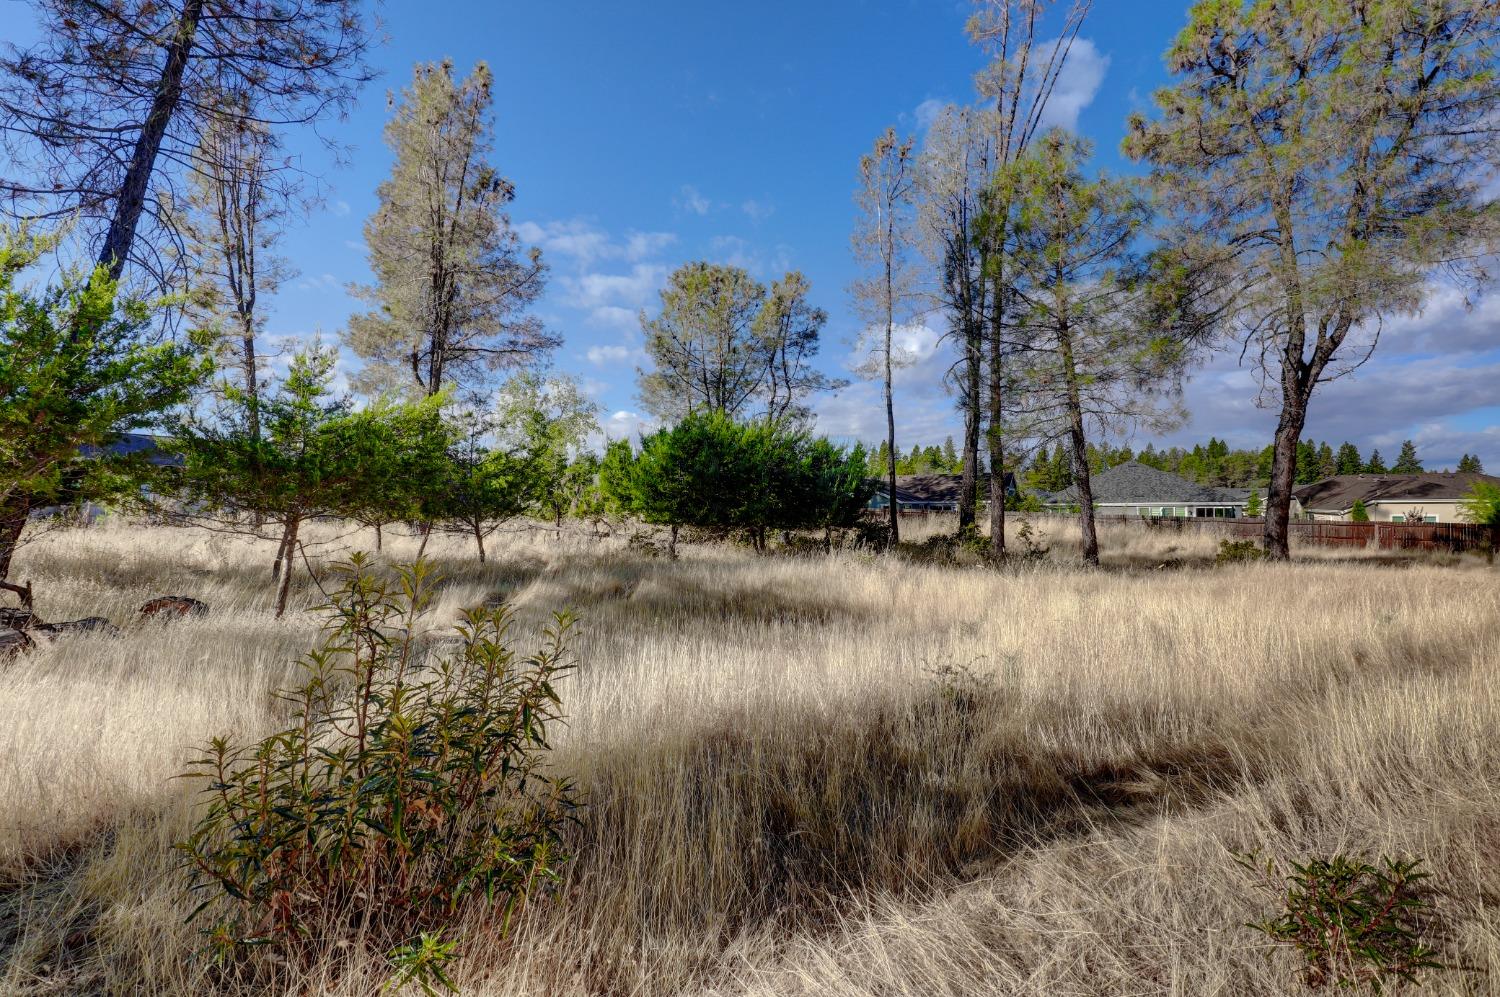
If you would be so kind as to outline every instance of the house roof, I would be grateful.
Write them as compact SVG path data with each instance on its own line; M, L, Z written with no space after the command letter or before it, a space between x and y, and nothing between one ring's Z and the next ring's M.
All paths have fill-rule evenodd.
M898 475L896 479L896 498L898 503L907 504L957 503L962 493L962 476L954 474L927 474L923 475ZM881 478L874 481L878 493L887 494L887 479ZM1007 491L1013 486L1014 475L1007 472L1005 479ZM987 480L982 479L979 484L982 494L987 485Z
M142 454L149 463L160 466L179 466L184 462L181 454L164 449L163 444L168 442L166 438L140 433L124 433L113 440L99 447L89 445L81 448L82 455L86 457L94 457L102 452L115 456L126 456L134 454Z
M1347 511L1357 499L1367 505L1376 502L1457 501L1466 497L1476 482L1483 481L1500 486L1500 477L1471 472L1424 472L1415 474L1367 474L1335 476L1297 488L1292 492L1304 508L1310 509Z
M1237 492L1201 485L1175 474L1157 469L1136 461L1131 461L1110 468L1090 478L1092 496L1095 504L1225 504L1241 500ZM1075 484L1051 496L1052 503L1077 503L1078 495Z

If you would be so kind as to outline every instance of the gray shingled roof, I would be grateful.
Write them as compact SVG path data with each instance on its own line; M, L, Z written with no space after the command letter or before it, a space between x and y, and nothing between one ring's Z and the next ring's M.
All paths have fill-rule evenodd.
M1096 504L1159 504L1228 503L1238 501L1238 497L1229 490L1200 485L1178 475L1150 467L1134 460L1108 469L1091 477L1093 499ZM1059 504L1076 503L1078 499L1076 486L1070 486L1052 496L1051 501Z
M962 493L962 476L954 474L928 474L924 475L897 475L896 486L898 502L904 504L957 503ZM887 492L887 480L882 478L872 480L881 495ZM1013 486L1013 475L1007 472L1006 477L1007 491ZM982 495L987 487L987 480L982 480L979 485Z
M1335 476L1297 488L1293 493L1304 508L1343 511L1352 508L1355 499L1367 503L1379 501L1450 501L1464 499L1478 480L1500 485L1500 477L1470 472L1426 472L1415 474L1367 474Z

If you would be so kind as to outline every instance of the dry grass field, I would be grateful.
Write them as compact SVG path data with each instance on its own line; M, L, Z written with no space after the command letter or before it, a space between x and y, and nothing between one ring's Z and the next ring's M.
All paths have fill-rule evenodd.
M1269 995L1301 992L1294 958L1242 924L1270 911L1230 853L1252 849L1287 859L1342 854L1421 856L1433 872L1446 969L1428 976L1428 992L1500 995L1500 569L1475 558L1387 558L1310 551L1296 564L1214 567L1212 538L1112 529L1104 533L1105 570L1082 571L1059 534L1046 561L1003 571L925 565L859 554L758 557L743 548L686 546L679 562L650 559L620 543L531 531L508 534L484 566L460 539L434 541L427 551L446 578L433 625L491 597L511 601L526 627L567 606L583 617L578 669L561 689L570 722L554 746L555 767L576 776L588 806L560 894L531 908L503 941L476 922L456 977L465 994L961 995ZM296 658L316 641L318 593L299 570L295 613L272 619L271 547L197 531L119 524L46 535L20 554L16 576L33 580L44 619L105 615L126 627L120 639L77 635L0 666L0 994L203 994L212 979L169 846L192 825L195 787L173 778L204 739L227 731L246 738L276 725ZM324 968L284 976L285 994L378 993L380 966ZM137 606L157 594L190 594L213 607L208 617L162 625L133 621ZM386 537L385 559L412 558L416 540Z

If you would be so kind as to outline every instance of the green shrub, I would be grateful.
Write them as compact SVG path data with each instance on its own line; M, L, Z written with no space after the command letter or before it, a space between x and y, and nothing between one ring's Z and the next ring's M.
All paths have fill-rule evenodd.
M601 466L601 490L621 508L652 524L742 533L764 554L770 529L831 529L853 527L862 517L875 486L865 476L867 460L860 445L849 451L771 422L739 423L720 413L695 413L644 438L638 455L625 442L611 445Z
M1050 551L1050 546L1046 542L1046 535L1039 532L1031 518L1022 516L1017 532L1017 543L1013 554L1025 561L1039 562L1045 560Z
M521 660L510 647L508 609L469 610L461 616L450 656L426 655L417 628L436 581L423 563L379 574L362 555L337 568L342 582L329 598L324 642L303 660L304 684L282 695L295 705L291 726L242 747L215 738L190 774L205 780L202 813L189 837L179 844L193 893L202 899L192 918L207 918L210 945L226 961L262 944L278 950L277 964L305 965L320 953L343 949L351 957L373 951L391 958L398 979L430 989L455 949L441 934L468 908L494 907L502 933L517 909L554 881L564 860L560 832L577 807L570 783L543 770L548 726L561 716L554 681L573 666L567 648L575 623L566 613L556 616L533 656Z
M1421 859L1406 860L1383 857L1375 864L1339 856L1291 864L1291 873L1284 872L1276 861L1248 854L1237 856L1238 862L1257 875L1256 886L1277 899L1280 909L1271 917L1246 925L1282 944L1292 946L1304 957L1303 981L1314 989L1367 987L1377 993L1393 982L1415 983L1422 970L1441 968L1429 943L1436 925L1426 886L1428 874L1418 870Z
M1363 523L1371 522L1367 508L1361 499L1356 499L1353 504L1350 511L1350 519L1352 522Z
M1488 525L1494 527L1500 527L1500 486L1481 480L1474 482L1461 507L1465 519L1473 523Z
M1254 562L1263 559L1266 551L1255 541L1249 539L1233 541L1226 539L1220 541L1218 553L1214 562L1219 565Z

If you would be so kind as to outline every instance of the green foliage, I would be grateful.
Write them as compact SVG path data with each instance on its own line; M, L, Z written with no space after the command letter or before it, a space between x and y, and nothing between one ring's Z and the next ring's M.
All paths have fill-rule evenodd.
M1314 989L1367 987L1378 994L1396 982L1416 984L1421 971L1442 967L1430 942L1435 923L1426 885L1429 874L1419 871L1420 859L1406 860L1383 857L1375 864L1342 856L1290 864L1291 873L1284 872L1276 861L1247 853L1236 860L1257 876L1256 885L1277 900L1279 910L1269 918L1248 924L1277 942L1295 948L1306 960L1301 973L1306 984Z
M1045 506L1041 500L1036 494L1029 492L1023 495L1019 493L1007 495L1005 505L1007 511L1031 513L1039 513L1045 511Z
M650 523L711 529L750 531L763 549L765 529L841 528L857 523L873 491L866 477L867 458L860 446L848 452L828 442L766 422L743 424L717 413L694 414L645 438L637 455L624 440L610 445L601 468L601 492L622 509Z
M570 782L545 771L549 727L561 717L555 681L573 667L568 648L576 624L566 613L556 617L535 653L522 660L511 647L509 610L469 610L455 628L457 644L447 656L426 656L418 627L433 598L436 579L422 562L383 575L359 554L335 570L342 580L329 599L323 643L302 660L303 684L281 695L294 706L291 725L247 745L214 738L188 774L203 781L201 813L190 835L176 846L199 904L191 918L209 920L205 935L225 960L266 944L296 965L336 946L390 955L399 979L446 984L443 968L455 949L439 935L475 907L499 911L502 931L520 907L554 881L565 858L559 834L577 807Z
M1262 559L1266 556L1266 552L1256 541L1249 539L1234 541L1226 539L1220 541L1218 552L1215 559L1216 564L1223 565L1254 562Z
M1388 469L1378 449L1374 449L1371 453L1370 457L1363 470L1366 474L1383 474L1388 473Z
M1030 517L1022 517L1017 532L1017 554L1022 560L1039 562L1045 560L1050 551L1050 545L1047 544L1045 535L1039 533Z
M448 450L441 472L426 483L421 504L421 518L445 531L474 536L480 561L485 561L484 541L506 522L524 513L537 502L540 476L536 472L532 454L523 451L515 452L486 445L485 440L493 428L493 421L471 410L457 414L452 423L456 438Z
M1361 473L1364 467L1364 463L1357 447L1353 443L1345 442L1339 448L1336 458L1336 474L1341 475L1352 475Z
M1260 517L1264 512L1263 503L1260 491L1253 489L1245 505L1245 516L1253 518Z
M739 419L758 414L772 422L802 425L810 414L806 402L814 393L839 386L812 366L828 314L810 304L811 285L800 272L790 272L768 289L740 267L697 261L680 266L668 278L657 317L643 320L644 346L653 369L640 375L640 395L646 410L667 421L695 412L713 412Z
M377 394L399 388L416 395L433 395L446 388L480 388L492 371L532 362L560 343L529 310L543 293L548 270L538 249L522 249L505 209L515 196L515 188L493 164L493 73L480 61L466 78L456 79L451 61L416 64L411 83L395 97L384 137L393 157L390 176L376 189L379 205L363 229L375 283L355 292L373 307L350 319L345 343L367 363L359 375L363 388Z
M1350 518L1352 522L1363 523L1368 523L1370 519L1366 506L1361 499L1356 499L1351 507Z
M1479 456L1466 453L1462 455L1457 467L1457 471L1461 473L1483 473L1483 463Z
M161 310L158 304L122 298L102 267L87 276L66 270L55 284L36 292L17 286L17 279L51 246L21 234L0 232L0 431L0 580L4 580L12 549L29 512L42 507L107 501L134 494L152 470L141 457L112 453L108 446L125 432L158 424L169 410L183 403L212 374L211 362L198 342L151 344L149 333Z
M1461 504L1461 510L1465 518L1471 522L1500 528L1500 486L1483 480L1478 480L1473 483L1467 496Z
M1419 459L1415 445L1410 439L1402 442L1397 461L1391 469L1393 473L1402 474L1412 474L1421 473L1424 469Z
M521 373L510 379L500 392L495 421L496 435L501 449L523 463L524 487L518 499L530 508L560 523L564 517L573 513L592 488L598 461L573 457L581 452L589 434L597 430L597 404L587 398L574 380L564 377L543 378L533 373Z
M1041 491L1051 493L1062 491L1073 484L1073 474L1071 457L1066 447L1060 443L1051 451L1044 445L1038 451L1025 475L1026 491ZM1110 465L1101 461L1101 470Z
M287 374L268 397L253 401L232 385L223 386L227 402L211 418L189 418L180 425L174 443L186 458L180 484L195 504L207 509L252 513L279 523L321 515L356 515L382 505L391 519L415 514L428 485L435 478L450 434L441 422L437 399L411 405L376 404L356 411L347 399L333 397L329 390L337 357L333 350L316 344L292 356ZM258 438L248 431L250 406L258 408L261 432Z
M416 518L426 510L435 494L448 494L433 485L445 481L446 455L453 433L441 418L441 395L408 405L379 402L356 411L346 398L334 398L329 391L337 354L316 344L292 356L287 375L268 397L254 398L228 383L222 387L225 401L211 417L191 416L178 425L173 444L185 457L177 482L178 492L199 517L217 517L226 525L258 532L264 522L282 528L282 583L277 599L277 615L285 611L288 587L302 524L317 516L338 515L374 522ZM253 430L252 413L258 414L259 433Z
M412 984L416 984L427 997L434 997L439 993L436 984L453 994L459 990L446 973L446 967L456 954L457 943L444 940L437 932L422 932L412 943L395 948L389 955L394 971L385 988L389 992L395 993Z

